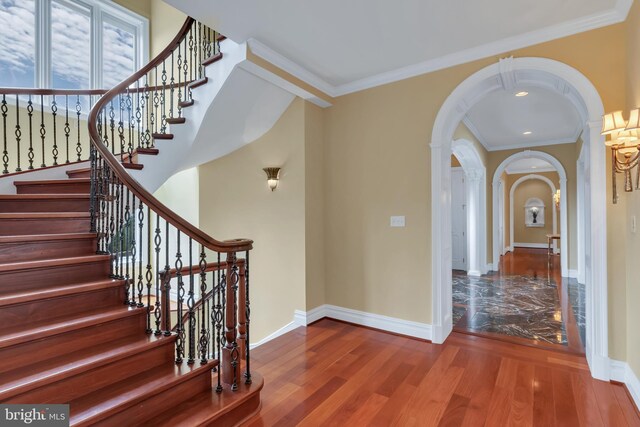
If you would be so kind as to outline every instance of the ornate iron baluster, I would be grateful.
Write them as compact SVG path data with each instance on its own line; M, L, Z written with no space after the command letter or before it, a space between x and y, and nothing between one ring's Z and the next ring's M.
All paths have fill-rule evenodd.
M138 290L138 302L137 306L141 308L145 305L142 303L144 289L143 278L143 237L144 215L144 207L142 201L140 201L138 209L138 215L139 237L139 257L138 280L137 286ZM149 253L146 254L149 256Z
M218 269L217 270L217 284L215 292L217 299L214 309L216 337L216 346L217 350L216 352L217 358L220 362L222 358L222 344L223 313L224 307L222 299L224 295L224 277L222 272L221 255L218 251L217 256ZM222 392L223 388L221 384L221 366L217 370L217 385L216 390L218 393Z
M156 253L155 262L155 276L156 292L155 297L156 299L155 304L155 308L154 312L156 329L154 333L155 335L159 335L162 333L161 328L161 299L160 278L158 273L160 270L160 251L162 240L161 235L160 222L160 218L158 214L156 214L156 225L154 241L155 245L155 255Z
M128 253L127 246L130 242L128 238L129 231L130 211L130 191L128 187L126 189L126 196L124 209L123 222L121 220L120 241L120 253L123 258L127 258ZM123 268L124 270L123 275L125 282L126 293L125 294L125 304L131 305L134 299L134 291L131 292L131 299L130 296L130 286L129 263L124 261L120 264L126 264Z
M167 80L167 74L165 65L166 61L162 61L162 73L161 77L162 85L161 108L162 112L161 125L161 133L166 133L167 125L166 102Z
M70 127L69 118L69 114L68 95L65 95L65 123L64 128L66 144L66 159L65 163L67 164L70 163L69 152L69 138L71 129Z
M3 94L1 103L0 108L1 113L2 111L3 125L3 157L2 155L3 163L3 174L8 174L9 172L8 166L9 160L7 142L7 115L8 109L6 100L6 96L7 95Z
M90 192L90 232L94 234L97 230L96 223L96 211L98 194L97 181L97 166L96 151L92 144L90 147ZM99 240L98 242L97 252L99 252Z
M19 100L19 95L16 95L16 120L15 133L17 149L17 166L15 170L17 172L22 171L21 166L21 151L20 147L21 137L22 133L20 125L20 118L19 111L20 113Z
M176 330L177 334L176 349L176 363L182 363L185 352L185 342L184 319L183 307L185 292L182 274L182 270L183 266L181 250L181 233L179 229L177 231L177 249L175 265L177 284L177 325Z
M59 154L57 142L57 128L56 124L57 112L58 109L55 95L53 95L52 101L51 108L53 119L53 146L52 150L53 160L53 164L54 166L58 165L57 159Z
M116 155L115 148L115 112L113 104L113 100L111 100L109 104L109 128L111 136L111 152Z
M170 269L171 271L169 250L170 246L170 226L169 222L165 220L165 252L164 287L164 292L163 294L165 297L163 301L164 308L163 312L164 330L164 335L167 336L171 335L171 318L170 314L171 310L170 305L171 279Z
M174 50L172 50L171 53L171 65L170 88L170 103L169 116L170 118L174 118L174 96L175 90L174 67L175 67L174 60Z
M136 202L136 195L131 193L132 199L131 217L127 219L127 226L129 241L130 253L131 263L130 261L131 271L131 275L129 279L131 291L130 306L135 307L136 305L136 297L135 293L136 289L136 260L137 252L135 234L135 224ZM129 276L129 263L127 263L127 276Z
M178 49L177 64L176 62L177 67L177 71L178 81L177 85L178 89L177 100L178 105L177 109L178 113L178 117L182 117L182 108L181 104L182 100L182 88L181 84L182 66L181 43L178 43Z
M81 133L81 116L82 106L80 102L80 95L77 95L76 104L77 126L77 141L76 148L77 160L81 162L82 156Z
M29 147L27 155L29 163L28 170L34 170L33 164L35 155L33 148L33 139L32 118L34 109L31 97L30 93L28 97L27 110L29 126Z
M141 124L143 115L141 109L141 103L140 84L139 79L136 83L136 110L135 114L137 134L137 148L142 147L142 143L141 139L142 135L141 129ZM128 161L133 162L132 157Z
M149 206L147 206L147 263L145 276L147 288L147 328L146 332L150 335L153 331L151 327L151 291L153 278L151 262L151 241L152 237L151 226L151 211Z
M246 347L245 352L246 368L244 376L245 376L245 384L252 384L252 378L250 368L250 299L249 292L250 288L249 277L249 256L250 252L248 249L245 254L245 285L246 289L245 294L245 305L246 327L246 338L245 343Z
M42 160L41 167L46 167L45 158L45 141L46 131L44 119L44 98L42 94L40 97L41 117L40 132L42 148Z
M207 290L206 275L207 264L206 259L205 247L202 244L201 249L199 265L200 269L200 297L202 302L201 305L201 326L199 343L200 355L200 360L201 364L206 364L208 360L207 356L207 352L209 344L209 333L207 329L208 321L206 301Z
M118 125L118 133L120 141L120 160L123 161L124 159L125 144L124 127L124 110L125 106L122 99L122 94L118 94L119 102L118 101L120 113Z
M189 351L188 364L193 364L195 361L195 316L194 309L195 305L194 290L193 261L192 247L193 243L191 236L189 239L189 288L187 304L188 308L189 332Z

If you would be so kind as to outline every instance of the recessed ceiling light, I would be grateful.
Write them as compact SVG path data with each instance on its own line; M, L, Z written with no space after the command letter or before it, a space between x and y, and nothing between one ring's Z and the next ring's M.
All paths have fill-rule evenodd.
M522 133L524 134L522 135L529 135L533 133L530 131L526 131Z
M516 97L523 97L528 95L530 93L526 91L521 91L515 94Z

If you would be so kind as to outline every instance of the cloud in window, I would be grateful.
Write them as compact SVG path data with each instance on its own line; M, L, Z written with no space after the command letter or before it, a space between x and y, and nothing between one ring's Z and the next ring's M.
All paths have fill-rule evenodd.
M89 14L65 6L54 1L51 5L52 45L52 73L55 87L74 88L90 88L91 55L90 32L91 24ZM14 75L27 75L31 82L22 82L26 78L18 79L0 75L0 87L3 81L16 82L29 86L33 86L33 73L35 58L35 0L0 0L0 26L2 33L0 40L0 71ZM109 23L103 23L103 87L111 88L134 72L134 35Z

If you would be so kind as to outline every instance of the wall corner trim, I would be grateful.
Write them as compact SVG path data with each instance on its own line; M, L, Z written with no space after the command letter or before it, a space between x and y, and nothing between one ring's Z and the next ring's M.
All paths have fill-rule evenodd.
M637 409L640 409L640 380L636 374L626 362L610 359L610 372L611 380L620 382L625 384L635 404Z

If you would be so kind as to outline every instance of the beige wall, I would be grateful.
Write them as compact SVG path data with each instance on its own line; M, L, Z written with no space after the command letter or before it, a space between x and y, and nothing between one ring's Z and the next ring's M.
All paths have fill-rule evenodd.
M160 0L112 0L116 3L144 17L151 20L151 9L153 3L164 3Z
M637 328L640 323L640 311L637 307L640 300L640 276L636 268L638 264L635 258L627 263L626 280L626 295L622 295L617 303L626 304L627 310L626 323L628 327L626 332L627 350L627 360L636 375L640 377L640 335ZM632 7L627 24L627 54L628 60L627 79L627 108L640 107L640 4L636 0ZM640 193L636 191L631 194L622 193L620 198L626 200L626 215L622 214L617 219L626 217L626 221L620 221L626 238L626 256L635 257L640 251L640 238L637 232L631 233L631 216L635 216L637 221L640 222Z
M327 301L332 304L420 322L431 322L430 150L429 145L435 116L446 98L464 79L487 65L495 63L496 57L482 60L336 98L334 106L326 110L326 158L327 168L325 217L327 266L341 266L326 269L326 285ZM541 56L561 61L581 71L597 88L608 111L624 107L625 69L625 24L608 27L507 53L499 56ZM617 308L610 311L611 356L622 359L626 357L625 303L617 299L621 289L623 295L626 277L622 251L617 244L624 235L610 215L608 235L610 259L609 276L610 298ZM570 186L575 186L575 144L539 148L557 156L567 171ZM507 152L489 152L486 179L490 182L498 162ZM388 225L390 215L406 215L406 228L391 229ZM575 201L569 200L569 221L575 223ZM576 266L570 255L575 251L575 243L569 242L570 266Z
M555 210L555 206L552 199L551 189L547 183L541 180L534 179L521 182L515 190L513 195L514 217L514 243L532 243L547 244L546 234L553 234L553 210ZM525 203L532 197L538 198L543 202L545 207L544 222L544 227L527 227L525 223ZM513 188L514 183L510 180L519 175L509 175L509 189ZM509 192L507 196L506 203L510 203ZM559 224L559 214L556 222ZM557 178L555 184L557 188Z
M308 229L314 238L323 231L314 212L306 212L307 207L322 209L322 202L318 200L306 202L305 195L307 189L321 192L317 178L321 171L314 172L312 183L306 183L305 120L307 116L306 103L300 99L296 99L272 129L253 143L224 157L199 167L200 185L200 227L206 232L219 239L247 237L256 241L251 256L252 341L257 341L292 321L294 310L306 310L307 300L305 289L306 280L321 281L323 266L318 263L324 249L319 241L312 241L307 247L305 235ZM281 166L279 187L273 192L268 189L263 167ZM317 111L310 111L308 115L314 129L321 125L321 118ZM316 290L309 298L313 303L322 302L324 292ZM312 155L318 151L319 140L310 142ZM312 260L311 269L307 271L307 258L319 257Z
M150 45L151 59L160 53L176 35L184 23L187 17L184 13L178 10L161 0L150 0L151 4L150 9L151 30Z

